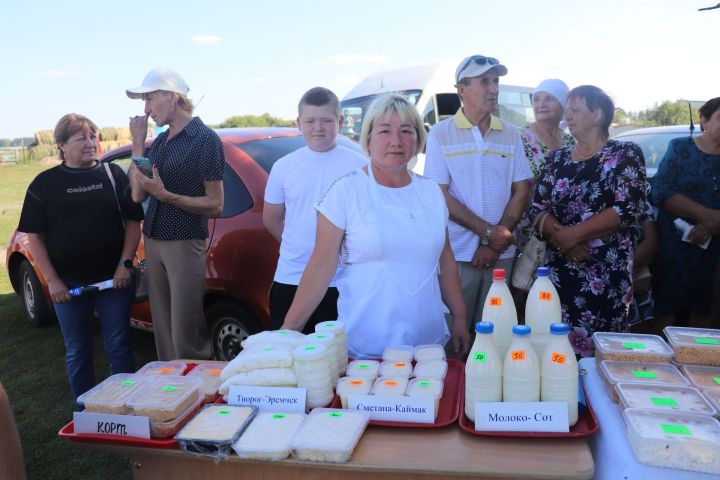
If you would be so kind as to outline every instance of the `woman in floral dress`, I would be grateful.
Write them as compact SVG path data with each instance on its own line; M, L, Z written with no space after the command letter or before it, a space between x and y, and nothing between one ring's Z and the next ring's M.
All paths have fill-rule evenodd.
M598 87L581 85L568 93L566 120L576 142L575 146L558 149L546 159L541 180L537 185L529 217L546 214L542 234L549 244L548 265L551 269L551 279L558 291L562 306L563 321L573 326L570 337L576 352L584 356L592 355L592 344L589 338L596 331L628 331L628 309L632 299L633 258L640 229L639 222L646 202L644 157L636 144L609 140L608 130L614 111L612 100Z

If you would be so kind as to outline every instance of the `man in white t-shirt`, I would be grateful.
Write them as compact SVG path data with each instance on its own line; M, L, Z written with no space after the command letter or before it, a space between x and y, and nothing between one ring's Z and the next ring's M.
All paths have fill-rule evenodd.
M438 182L445 195L450 215L449 232L451 246L458 265L471 331L474 323L481 320L484 301L492 281L492 268L505 268L507 279L511 278L516 248L512 243L512 232L519 221L528 203L529 187L527 180L532 177L519 133L515 127L493 115L498 106L499 76L507 74L507 69L494 58L475 55L462 60L456 71L456 87L463 104L454 117L436 123L428 134L424 175Z
M336 144L336 138L343 121L337 96L326 88L316 87L305 93L299 102L297 125L308 145L280 159L273 166L266 186L263 219L265 226L280 243L280 257L269 295L271 321L274 328L281 326L291 305L304 270L314 248L315 241L317 212L315 206L333 182L338 178L366 164L368 160L360 153ZM305 333L313 332L316 323L337 319L337 305L338 293L333 279L327 292L305 327Z

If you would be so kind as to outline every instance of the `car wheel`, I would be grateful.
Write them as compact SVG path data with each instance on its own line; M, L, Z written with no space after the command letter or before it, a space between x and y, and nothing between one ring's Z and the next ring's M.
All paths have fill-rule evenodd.
M241 342L249 336L261 330L253 315L241 306L235 303L225 301L214 304L206 311L206 320L211 327L212 347L213 358L223 361L231 361L242 349Z
M37 275L29 262L25 259L21 264L19 270L19 274L21 282L21 295L27 320L32 327L39 327L53 324L56 318L53 310L45 297L44 291Z

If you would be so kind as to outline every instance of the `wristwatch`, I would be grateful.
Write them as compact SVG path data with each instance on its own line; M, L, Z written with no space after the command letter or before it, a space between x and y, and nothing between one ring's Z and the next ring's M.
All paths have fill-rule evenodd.
M490 244L492 234L494 226L488 223L487 226L485 234L486 235L481 238L481 242L482 246L489 246Z
M120 259L119 265L120 265L128 269L134 268L133 267L133 260L131 259L122 259L121 261Z

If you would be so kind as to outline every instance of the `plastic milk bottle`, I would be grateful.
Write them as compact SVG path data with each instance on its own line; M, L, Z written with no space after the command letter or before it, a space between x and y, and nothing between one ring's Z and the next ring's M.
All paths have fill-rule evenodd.
M513 299L505 280L505 269L494 269L492 274L493 280L484 303L482 318L482 322L491 322L494 326L494 339L500 358L504 358L512 339L512 327L518 324L516 311Z
M502 402L502 374L503 362L496 349L493 338L493 324L486 322L477 322L475 327L476 335L474 342L466 362L465 371L465 413L469 420L475 421L475 402Z
M558 294L552 282L549 277L550 271L548 267L539 267L536 272L536 278L529 292L526 303L525 310L525 324L532 328L531 342L539 359L540 358L550 340L550 325L554 323L562 323L561 310L561 306Z
M574 351L568 339L569 328L567 324L559 323L553 323L550 327L550 340L541 358L541 401L567 401L569 425L574 426L578 419L578 366Z
M524 325L517 325L512 328L512 341L505 356L503 368L503 402L535 402L540 401L540 364L530 342L531 327Z

